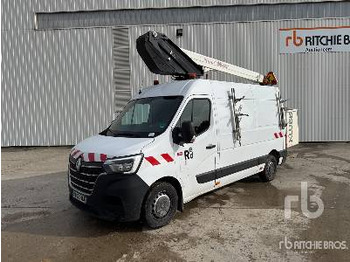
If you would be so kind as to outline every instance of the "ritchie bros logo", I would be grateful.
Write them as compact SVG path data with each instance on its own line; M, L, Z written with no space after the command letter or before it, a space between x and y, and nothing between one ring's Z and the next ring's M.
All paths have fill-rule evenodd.
M302 37L297 36L295 29L293 32L293 36L290 36L286 37L286 46L289 46L291 41L295 46L300 46L302 45L304 41Z
M294 30L292 36L290 36L286 37L286 46L290 46L290 42L296 46L301 46L304 42L304 38L305 40L305 46L316 46L320 45L324 46L335 45L343 45L341 44L349 45L350 43L350 35L334 35L330 36L324 35L307 36L303 37L297 36L297 34L296 30Z
M280 29L281 44L281 53L287 53L310 52L315 52L346 51L350 51L350 27L341 27L337 28L321 28L297 29L299 28L291 29Z

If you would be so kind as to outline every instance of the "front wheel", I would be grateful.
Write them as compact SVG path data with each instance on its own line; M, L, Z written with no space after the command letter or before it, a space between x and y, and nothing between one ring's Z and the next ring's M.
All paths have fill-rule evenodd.
M265 167L263 171L259 173L259 175L260 179L264 182L268 182L273 180L275 177L277 169L277 161L275 157L269 154L266 160Z
M145 200L144 205L144 219L148 226L152 228L158 228L163 226L169 223L175 214L177 209L178 201L178 197L176 189L170 184L165 182L159 182L154 185L149 192Z

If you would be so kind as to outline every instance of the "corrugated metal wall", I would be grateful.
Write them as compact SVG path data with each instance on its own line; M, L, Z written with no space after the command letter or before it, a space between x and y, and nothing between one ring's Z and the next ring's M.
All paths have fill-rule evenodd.
M158 8L142 9L116 10L97 10L74 12L40 13L36 14L37 24L36 22L37 29L41 30L96 27L131 25L169 24L186 23L196 24L197 23L212 23L217 22L222 23L244 21L259 21L284 20L297 19L301 17L309 18L342 17L349 15L350 6L350 2L333 2L321 3L309 2L311 3L287 4L270 4L227 6L217 6L177 8L172 8L162 9Z
M2 130L1 137L3 146L64 145L74 144L78 141L101 130L111 120L114 111L113 86L112 40L111 29L106 28L101 29L55 31L34 31L34 10L55 10L55 5L60 1L28 0L2 0L1 29L2 43L1 47L2 59L1 91L2 112L1 116Z
M112 63L112 41L110 29L89 30L53 31L49 32L13 31L2 32L2 77L1 81L2 89L1 95L2 109L1 115L2 127L2 146L53 145L65 145L73 144L103 129L112 118L114 108Z
M69 0L3 0L1 13L2 57L1 93L2 109L2 146L64 145L73 144L99 131L106 126L113 116L114 111L122 106L129 94L125 87L129 81L121 72L128 69L122 56L118 55L118 44L121 49L127 50L127 42L122 31L116 31L109 28L97 28L45 31L35 31L35 12L55 12L60 11L145 8L156 7L162 8L173 7L220 5L238 5L243 4L309 2L300 0L279 1L275 0L226 0L222 1L210 0L192 0L188 1L172 0L159 1L123 0L86 0L73 1ZM329 140L349 140L349 96L349 53L338 54L278 55L278 28L300 25L304 26L349 24L349 19L336 19L334 20L286 21L251 23L192 25L183 26L185 35L179 39L175 39L175 26L142 27L136 26L129 30L131 85L133 94L138 91L138 87L151 84L154 78L146 68L136 53L135 44L136 37L147 30L156 28L166 33L183 47L262 72L273 70L277 72L281 82L281 87L286 97L290 98L290 105L301 109L302 141ZM212 78L234 80L222 74L214 74ZM333 78L326 78L327 74L338 76ZM118 96L118 89L125 96ZM307 74L316 74L316 79ZM116 102L112 94L116 94Z
M299 109L300 133L300 141L350 141L350 135L350 53L284 54L279 54L279 28L331 26L350 25L350 18L339 19L300 20L284 21L237 23L219 24L164 26L145 26L131 27L130 32L131 42L130 51L130 59L132 71L131 84L134 93L138 92L139 86L151 85L155 78L159 78L161 82L168 81L169 77L158 77L150 73L136 52L135 42L137 37L149 30L155 30L165 33L181 47L256 71L264 73L273 70L280 80L279 85L285 98L289 99L287 106ZM212 73L210 78L228 81L243 81L229 75ZM184 36L176 39L176 28L183 28Z
M1 71L1 84L2 88L1 97L1 116L2 130L1 134L2 146L68 145L74 144L85 138L102 130L113 119L114 107L113 63L112 50L113 43L111 28L57 31L34 31L34 11L43 10L49 11L58 8L71 7L80 8L84 7L84 1L77 2L71 1L20 0L2 0L1 20L1 33L2 41L1 50L2 58Z
M130 79L131 75L129 57L130 57L129 36L129 28L115 28L112 30L113 38L113 81L115 89L114 99L115 103L115 110L117 113L121 111L126 104L131 98Z
M34 28L34 12L41 12L73 11L86 10L126 9L151 8L157 7L158 8L179 7L225 5L247 5L261 3L259 4L288 3L311 2L306 0L234 0L185 0L187 1L179 0L117 0L52 0L1 0L2 13L1 18L1 30L8 30L12 29L29 30ZM313 0L313 2L337 2L340 0Z

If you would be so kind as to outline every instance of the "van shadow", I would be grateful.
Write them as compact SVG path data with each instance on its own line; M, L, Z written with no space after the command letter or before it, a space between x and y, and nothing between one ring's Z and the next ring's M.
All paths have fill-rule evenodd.
M143 225L139 222L132 222L120 223L101 220L79 210L72 206L72 207L60 212L53 213L34 219L7 225L2 231L5 232L18 232L39 235L47 236L70 237L97 237L107 235L114 232L133 233L143 231Z
M279 189L269 182L262 182L258 175L255 175L250 177L246 178L231 185L229 189L234 192L239 192L235 195L235 199L238 206L247 208L258 209L271 209L275 208L282 209L284 208L284 197L290 193Z
M185 205L185 211L176 217L182 220L185 219L191 214L191 209L220 208L243 209L284 209L284 197L290 194L293 194L293 190L286 190L288 189L281 190L277 188L271 183L266 183L261 181L258 175L254 175L229 185L220 188L212 192L202 195Z
M36 235L66 237L86 237L84 238L104 236L113 233L122 233L126 236L129 236L150 230L140 222L135 222L121 223L105 221L90 216L86 213L79 210L72 206L68 206L63 210L57 210L53 208L49 208L44 212L42 216L25 221L8 223L2 227L2 232L18 232ZM176 215L174 220L185 220L195 208L224 207L251 209L282 208L284 197L286 193L279 190L270 183L265 183L261 182L258 176L253 176L201 196L186 204L183 212ZM30 210L27 214L30 215Z
M3 181L2 186L2 232L17 232L37 235L58 236L89 237L96 237L106 235L112 232L123 232L128 233L139 232L143 230L142 224L137 222L131 223L119 223L100 220L72 206L68 199L66 173L58 173L45 175L7 181Z

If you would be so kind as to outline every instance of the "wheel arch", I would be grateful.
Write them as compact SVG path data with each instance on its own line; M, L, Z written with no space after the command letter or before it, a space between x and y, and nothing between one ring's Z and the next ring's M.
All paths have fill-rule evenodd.
M268 154L274 156L276 160L277 164L279 162L280 154L277 150L273 149L275 150L273 150Z
M163 177L156 181L152 184L149 190L153 187L154 184L161 182L166 182L170 184L176 189L178 196L178 205L177 209L180 211L183 211L184 207L183 202L183 195L182 188L180 182L176 178L169 176L165 177Z

